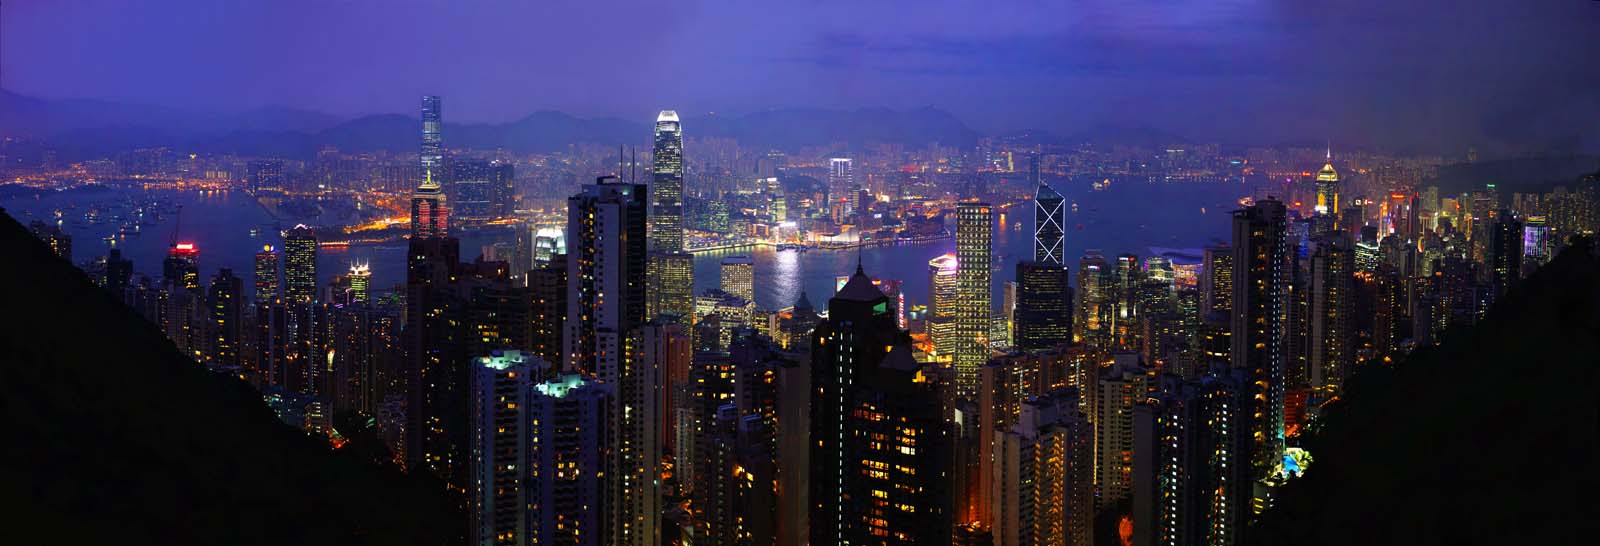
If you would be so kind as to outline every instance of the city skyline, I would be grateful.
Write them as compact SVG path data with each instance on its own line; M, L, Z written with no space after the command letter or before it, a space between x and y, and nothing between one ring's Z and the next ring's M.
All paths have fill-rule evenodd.
M715 6L707 2L542 8L494 2L168 3L146 10L77 0L59 5L0 6L0 87L14 83L13 43L63 20L82 31L22 63L22 82L44 92L89 73L133 102L38 100L0 89L0 280L17 324L0 332L0 425L19 441L0 455L18 485L0 489L17 520L0 535L27 543L408 544L447 546L1235 546L1347 544L1584 543L1587 482L1550 469L1550 460L1593 460L1595 396L1552 395L1551 385L1593 392L1600 290L1600 152L1593 155L1597 68L1560 50L1600 6L1515 9L1473 0L1453 11L1364 0L1315 7L1256 0L1048 4ZM269 97L356 114L387 110L402 95L407 113L343 118L284 107L242 113ZM476 121L547 102L592 114L541 112L503 125Z

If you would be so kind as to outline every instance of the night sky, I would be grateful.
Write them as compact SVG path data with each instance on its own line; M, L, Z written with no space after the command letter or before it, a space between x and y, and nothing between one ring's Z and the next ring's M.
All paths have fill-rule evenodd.
M1338 143L1402 147L1469 144L1487 147L1600 150L1600 2L1585 0L1506 1L1280 0L1069 0L1049 2L562 2L563 8L525 1L333 0L8 0L4 6L4 88L45 98L90 98L222 111L281 106L347 116L391 112L415 113L419 94L442 94L453 121L502 121L551 108L579 115L650 119L659 108L735 114L770 108L936 107L952 112L980 131L1039 129L1068 136L1101 127L1154 129L1207 141Z

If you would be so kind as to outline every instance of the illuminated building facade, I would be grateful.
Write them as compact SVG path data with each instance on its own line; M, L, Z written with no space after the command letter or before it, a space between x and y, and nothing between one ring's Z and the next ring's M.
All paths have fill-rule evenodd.
M1072 340L1072 300L1067 267L1058 263L1033 261L1018 263L1016 270L1016 307L1014 313L1014 347L1023 351L1042 351Z
M1018 421L1012 429L996 433L995 477L992 481L993 543L997 546L1090 546L1093 542L1094 498L1094 458L1092 425L1079 409L1076 390L1067 389L1027 400L1021 404Z
M468 484L469 540L472 545L518 545L527 543L529 503L525 486L535 469L526 463L532 438L529 418L532 387L546 371L548 364L531 355L509 350L477 358L471 371L471 472Z
M988 203L967 202L958 204L956 240L958 269L955 309L956 326L959 338L954 360L956 394L958 398L971 399L977 394L978 370L989 358L989 330L992 308L992 269L993 219L992 208Z
M1309 386L1323 399L1339 396L1345 379L1354 368L1356 347L1355 318L1355 261L1349 238L1342 232L1334 232L1315 239L1310 261L1309 284L1305 293L1309 300Z
M644 185L623 183L617 177L602 177L568 200L568 241L567 270L568 288L564 370L579 370L605 377L614 373L621 364L623 339L631 331L644 323L645 306L646 189Z
M1226 246L1212 246L1204 249L1203 266L1203 275L1201 279L1201 287L1203 302L1202 313L1223 312L1231 312L1233 289L1232 281L1233 269L1233 250Z
M1244 394L1247 388L1243 372L1216 368L1213 374L1194 381L1181 382L1171 377L1147 401L1135 408L1136 439L1133 498L1134 544L1163 545L1202 544L1222 545L1239 543L1250 514L1253 482L1247 464L1249 445Z
M646 475L646 457L657 457L654 410L657 403L656 369L641 359L639 329L644 325L646 310L647 222L648 198L646 185L625 183L614 177L602 177L568 200L567 310L564 343L564 371L586 373L610 390L609 401L614 422L610 424L610 506L611 544L640 544L653 539L640 533L654 530L652 525L647 528L640 520L655 517L653 512L643 512L659 494L657 478Z
M369 264L352 264L349 269L348 278L350 292L349 301L355 303L365 303L369 301L370 297L371 272Z
M693 255L686 252L654 252L650 255L647 297L648 303L647 316L652 318L667 315L684 325L693 324L695 316L695 301L693 295Z
M1285 325L1288 317L1291 248L1287 233L1286 209L1281 201L1267 198L1234 213L1232 223L1233 267L1233 307L1230 326L1232 367L1246 372L1251 388L1249 414L1252 444L1251 468L1256 477L1264 477L1277 464L1283 450L1285 384L1288 343Z
M1151 371L1140 363L1138 355L1130 353L1115 354L1113 366L1101 371L1098 378L1095 427L1096 473L1097 506L1104 509L1129 498L1132 492L1132 475L1135 446L1134 429L1134 408L1148 396Z
M241 363L240 353L243 339L243 315L244 297L242 280L234 275L230 268L223 268L211 280L207 295L207 306L209 317L207 328L208 334L207 361L213 368L237 376Z
M1065 264L1064 247L1066 218L1065 199L1057 192L1037 179L1037 158L1035 158L1034 178L1037 187L1035 199L1034 253L1033 260L1037 262L1059 265Z
M1076 314L1072 322L1075 340L1098 348L1107 349L1111 347L1112 318L1115 306L1115 292L1110 266L1098 250L1091 249L1079 260Z
M435 180L431 170L425 176L423 183L415 190L411 202L411 217L410 226L412 239L435 238L447 237L449 233L449 207L441 184Z
M257 304L266 304L277 298L279 282L279 256L273 246L264 245L261 251L255 254L254 261L254 299Z
M951 448L937 381L912 357L909 337L896 326L891 302L858 267L856 274L829 303L829 316L813 333L811 434L811 488L810 541L814 544L948 544L952 541Z
M1498 211L1488 223L1488 254L1486 262L1493 300L1497 299L1509 291L1521 277L1522 263L1524 254L1524 222L1511 211L1503 209Z
M652 218L649 233L651 249L666 252L676 252L684 250L684 234L683 213L685 170L683 150L683 133L678 114L670 109L659 112L654 129L652 178L649 199Z
M945 254L929 260L929 272L928 317L938 317L942 316L953 317L955 313L959 270L956 255L952 254Z
M749 301L754 301L754 261L748 256L733 256L722 259L720 266L720 284L723 291Z
M440 96L427 95L422 97L422 107L421 111L422 131L420 154L420 165L426 177L443 176L442 111L442 105Z
M613 534L613 506L606 482L611 470L608 454L610 430L615 420L610 416L609 386L587 380L577 374L561 374L551 380L534 385L529 395L527 418L528 425L526 494L528 501L526 544L560 544L584 546L604 546L626 543Z
M1327 162L1317 174L1315 178L1316 192L1316 202L1314 206L1314 216L1312 230L1313 235L1320 235L1337 230L1340 217L1340 179L1339 175L1332 165L1330 151Z
M284 296L287 301L304 304L309 304L317 299L317 288L316 260L318 247L315 231L302 224L288 231L284 239Z

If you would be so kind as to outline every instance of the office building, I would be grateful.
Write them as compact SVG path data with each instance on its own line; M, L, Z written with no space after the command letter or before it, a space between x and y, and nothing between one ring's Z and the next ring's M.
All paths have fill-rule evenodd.
M442 179L445 174L443 170L442 115L441 97L432 95L422 97L422 109L421 113L422 133L420 152L420 165L425 176L430 178L436 176Z
M288 231L284 239L284 296L286 300L293 303L308 304L317 299L317 287L316 261L318 248L316 234L311 228L301 224Z
M978 369L989 359L989 330L992 308L992 251L993 237L992 208L989 204L980 202L958 203L956 237L958 272L955 313L958 341L954 362L956 393L958 398L971 399L977 394Z
M723 291L749 301L754 301L754 261L748 256L735 256L724 258L720 263L720 284Z
M683 134L680 120L676 111L664 110L659 113L654 129L652 178L649 197L651 220L649 235L651 243L650 249L665 252L676 252L685 250L684 239L684 217L685 167L683 151Z
M1037 179L1037 157L1034 161L1035 168L1034 173L1036 188L1035 205L1033 261L1057 265L1065 265L1064 251L1066 217L1065 198L1052 188Z
M1016 270L1016 307L1014 311L1014 348L1024 351L1039 351L1051 349L1057 345L1070 342L1072 337L1072 306L1067 267L1058 263L1034 261L1018 263Z

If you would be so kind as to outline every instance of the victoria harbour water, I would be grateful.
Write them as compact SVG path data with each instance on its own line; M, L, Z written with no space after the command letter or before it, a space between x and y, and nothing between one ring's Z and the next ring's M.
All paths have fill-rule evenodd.
M141 227L139 236L103 239L118 230L115 223L97 224L80 220L91 209L115 209L118 204L152 197L183 208L178 238L199 247L201 274L208 278L224 266L249 283L253 281L253 255L265 245L281 246L281 233L297 221L275 218L251 197L239 192L154 191L102 189L94 191L74 191L0 198L0 207L25 224L32 220L56 221L56 211L61 211L61 226L74 238L73 260L79 264L102 255L113 245L134 262L136 273L158 277L173 231L175 215L165 214L154 224ZM1248 190L1240 185L1118 183L1096 191L1085 185L1061 185L1070 209L1067 216L1066 255L1071 265L1088 249L1099 249L1109 257L1123 252L1149 256L1151 247L1196 248L1226 240L1229 230L1229 214ZM847 250L778 251L768 247L696 254L695 291L719 286L718 263L727 256L750 255L755 263L756 304L774 310L792 305L803 289L820 308L833 293L836 276L852 274L858 258L869 276L901 280L907 305L926 304L929 259L954 251L954 239ZM320 248L317 275L324 285L354 262L371 264L374 290L384 290L404 282L405 246L403 242ZM994 234L994 302L999 306L1004 281L1012 278L1016 262L1032 259L1033 207L1030 201L996 209ZM460 244L464 261L476 256L484 245L510 238L509 232L465 233Z

